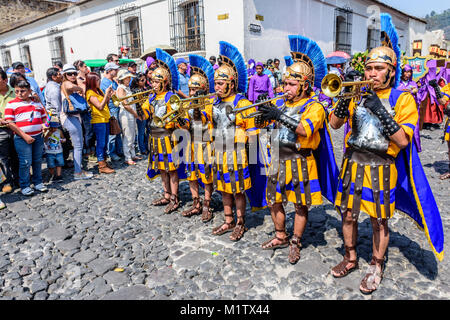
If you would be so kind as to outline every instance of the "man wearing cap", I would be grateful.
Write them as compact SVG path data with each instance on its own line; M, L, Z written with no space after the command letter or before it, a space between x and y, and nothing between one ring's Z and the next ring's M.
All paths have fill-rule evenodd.
M38 94L40 101L44 106L45 104L45 99L44 95L40 89L39 85L38 84L34 78L27 76L26 77L26 72L24 64L21 62L16 62L12 64L13 73L14 72L18 72L24 75L27 80L30 84L32 91Z
M114 62L110 62L105 65L105 71L103 79L101 81L100 88L104 93L110 86L115 92L118 87L118 83L114 79L117 75L118 71L120 67ZM122 142L120 134L118 135L109 135L108 153L112 161L118 161L122 159L118 156L122 151ZM121 108L115 106L111 99L108 104L109 109L111 117L116 117L114 118L119 119L119 109Z
M133 61L128 64L128 70L132 75L136 75L137 71L137 66L136 62Z
M179 76L179 84L180 84L179 88L180 88L178 92L177 93L178 95L185 99L189 97L189 85L188 87L189 76L187 73L187 61L183 58L177 58L176 63L178 68Z

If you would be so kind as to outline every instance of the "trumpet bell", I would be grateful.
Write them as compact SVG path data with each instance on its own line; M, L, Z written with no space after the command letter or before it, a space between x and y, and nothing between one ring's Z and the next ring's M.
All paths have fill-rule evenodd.
M342 81L339 76L333 73L328 73L323 79L321 84L321 88L324 94L327 96L332 98L338 96L342 89Z

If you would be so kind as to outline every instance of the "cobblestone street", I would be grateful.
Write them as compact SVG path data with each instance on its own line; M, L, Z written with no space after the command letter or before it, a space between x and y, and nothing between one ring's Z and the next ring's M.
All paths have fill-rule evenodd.
M150 202L160 194L161 185L160 178L150 182L145 177L147 161L141 161L133 168L115 162L117 172L113 175L97 175L97 168L89 164L89 170L96 174L92 180L73 181L69 170L64 171L65 177L62 183L48 185L49 192L26 198L17 190L12 194L1 196L8 207L0 212L0 299L307 299L450 299L450 265L448 255L440 264L435 258L424 235L406 215L396 212L390 223L390 240L385 275L379 289L372 296L364 296L359 291L359 285L371 258L372 246L372 234L368 215L362 214L359 221L358 253L360 269L341 279L333 279L329 269L341 261L344 252L340 217L329 202L311 209L308 223L302 242L301 260L295 265L290 265L287 258L288 248L269 252L259 248L261 244L272 236L274 229L268 209L255 212L247 211L246 226L250 229L238 243L230 242L228 234L218 237L211 235L212 228L224 221L220 195L214 192L215 218L205 225L198 216L185 218L179 213L192 204L187 181L180 184L180 192L183 208L169 215L163 213L163 207L151 207ZM422 152L420 156L440 210L446 235L450 227L450 181L439 181L439 176L448 166L446 145L441 143L442 125L440 130L422 132ZM341 130L333 133L337 161L340 166L343 135ZM294 206L288 205L287 230L292 235ZM449 244L447 239L444 250L448 254Z

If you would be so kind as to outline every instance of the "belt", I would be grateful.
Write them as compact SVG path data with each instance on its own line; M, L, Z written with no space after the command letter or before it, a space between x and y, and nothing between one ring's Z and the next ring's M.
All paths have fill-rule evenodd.
M381 154L375 153L368 151L362 151L354 149L350 147L346 149L345 157L352 160L357 163L367 165L385 165L394 163L395 158L390 155L386 154Z
M173 132L173 131L171 128L170 130L168 129L156 127L150 127L150 132L151 136L152 136L156 138L161 138L166 136L170 136Z

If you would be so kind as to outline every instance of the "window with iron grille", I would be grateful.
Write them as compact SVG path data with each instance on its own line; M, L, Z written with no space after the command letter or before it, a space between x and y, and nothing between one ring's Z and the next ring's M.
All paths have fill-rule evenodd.
M32 63L30 48L27 41L25 40L18 40L19 45L19 49L21 58L21 62L25 65L25 67L31 69L29 70L33 70Z
M57 61L61 61L63 65L66 64L66 57L65 52L64 41L62 33L55 29L51 30L49 30L49 41L51 53L51 60L53 66Z
M380 30L378 29L368 27L367 42L367 50L369 51L374 48L378 47L380 44Z
M4 45L0 47L2 58L2 66L4 70L7 70L12 64L11 54L9 48L6 46Z
M343 51L351 55L352 26L352 21L353 13L350 8L335 8L335 26L334 30L335 44L335 51Z
M204 9L203 0L169 0L169 13L170 29L171 45L179 52L185 52L205 50Z
M116 11L116 25L118 37L118 42L119 46L118 51L119 53L121 47L126 46L130 48L128 58L139 58L143 51L143 39L142 26L141 9L134 5L130 5L132 6L123 7L117 10Z

